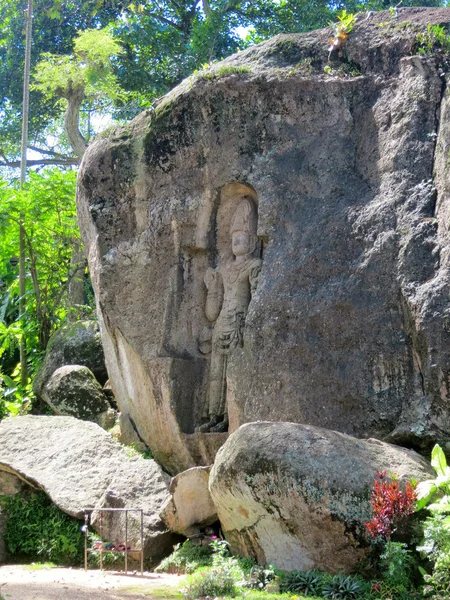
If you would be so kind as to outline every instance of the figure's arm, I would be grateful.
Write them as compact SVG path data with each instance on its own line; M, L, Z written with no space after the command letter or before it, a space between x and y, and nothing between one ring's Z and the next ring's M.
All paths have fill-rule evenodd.
M255 261L255 265L251 268L249 276L250 288L251 294L253 297L253 295L256 290L258 283L258 281L262 266L262 260L259 259L258 261Z
M211 268L206 271L204 278L204 281L207 288L207 295L205 311L206 317L210 322L214 322L218 317L222 307L224 291L223 286L222 278L219 272Z

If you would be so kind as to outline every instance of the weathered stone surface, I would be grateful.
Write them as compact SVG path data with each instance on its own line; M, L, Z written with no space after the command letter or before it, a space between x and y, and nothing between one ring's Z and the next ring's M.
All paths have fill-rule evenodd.
M96 424L67 417L26 416L6 419L0 422L0 470L11 472L35 487L43 490L60 509L73 516L82 518L84 508L98 508L110 506L113 498L116 507L144 508L144 541L147 555L155 559L163 555L170 540L165 527L159 517L159 509L168 496L169 478L153 460L145 460L139 457L128 457L119 443ZM117 518L108 533L117 534L122 542L121 516ZM136 528L130 528L130 538L134 544L138 543Z
M21 492L25 484L20 478L13 474L4 471L0 471L0 496L11 496Z
M399 9L398 21L392 22L389 12L361 15L340 56L331 57L332 74L325 74L330 30L281 36L247 50L186 80L149 111L106 139L95 141L85 154L79 176L78 205L80 224L97 298L100 323L111 380L120 410L129 414L156 457L172 474L199 463L195 429L204 422L209 402L212 324L207 317L206 272L233 260L231 218L245 196L257 206L257 232L262 269L239 328L243 338L227 359L224 383L231 430L255 420L286 420L331 428L359 437L373 436L422 447L434 440L448 442L450 429L449 223L450 203L447 157L450 144L449 91L434 56L417 56L417 32L429 23L450 23L450 9Z
M119 440L123 445L133 446L137 450L142 452L147 449L146 445L139 436L137 432L136 427L133 422L129 415L125 413L120 413L119 418L120 433Z
M161 508L160 516L170 530L188 537L197 534L203 528L218 520L217 512L213 503L208 487L210 467L194 467L177 475L172 479L169 490L170 496Z
M88 367L102 386L108 379L98 323L94 321L80 321L58 329L51 337L47 347L45 356L33 381L33 391L40 399L43 394L44 387L51 376L58 368L68 365L78 365Z
M70 365L61 367L53 372L42 391L42 397L51 407L57 415L63 415L72 416L84 420L93 420L100 413L106 412L110 406L100 385L88 367L77 365Z
M224 533L234 552L255 557L261 564L272 563L285 570L318 568L331 572L351 572L364 556L368 545L363 525L371 516L369 500L375 472L382 470L421 480L429 478L432 471L431 466L417 453L373 439L359 440L347 435L320 428L290 423L273 423L262 422L243 425L230 437L218 453L210 475L209 487Z

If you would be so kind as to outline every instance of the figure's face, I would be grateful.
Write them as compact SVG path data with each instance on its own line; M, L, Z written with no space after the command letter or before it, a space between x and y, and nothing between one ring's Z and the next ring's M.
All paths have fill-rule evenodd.
M253 250L251 247L251 242L249 233L237 231L232 234L232 251L235 256L243 256L249 253Z

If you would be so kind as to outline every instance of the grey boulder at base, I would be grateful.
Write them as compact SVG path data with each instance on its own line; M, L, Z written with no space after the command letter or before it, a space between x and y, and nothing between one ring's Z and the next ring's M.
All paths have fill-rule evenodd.
M284 570L306 570L316 568L333 573L341 571L351 573L366 555L369 543L365 534L364 523L371 519L370 492L376 471L383 470L397 474L402 478L427 479L434 475L431 466L418 453L375 440L360 440L344 434L320 428L290 423L259 422L244 425L231 435L218 453L210 475L209 488L226 538L235 553L256 558L260 564L271 563Z
M63 415L72 416L82 420L94 420L101 413L108 411L111 407L100 385L88 367L77 365L68 365L59 368L52 374L42 390L42 397L45 401L54 411L56 415Z
M144 543L145 557L155 562L169 552L175 540L159 517L160 508L167 498L170 479L155 461L136 457L128 457L122 446L96 424L62 416L25 416L18 418L7 418L0 422L0 471L8 471L34 487L44 491L56 506L71 516L83 518L83 508L98 508L107 507L144 509ZM110 536L111 541L119 542L125 540L125 524L121 514L105 519L104 534ZM130 523L129 538L134 547L141 543L138 526ZM97 518L94 526L99 531L100 523ZM136 514L131 517L134 523Z
M79 321L60 328L52 335L49 341L44 358L33 381L33 390L37 397L41 398L45 385L51 376L58 368L68 365L77 365L84 366L90 369L99 383L104 386L108 378L105 363L105 359L100 335L98 321Z
M199 534L202 529L218 520L217 512L213 503L208 487L210 467L194 467L179 474L172 478L169 490L170 496L161 508L160 516L170 530L188 537Z

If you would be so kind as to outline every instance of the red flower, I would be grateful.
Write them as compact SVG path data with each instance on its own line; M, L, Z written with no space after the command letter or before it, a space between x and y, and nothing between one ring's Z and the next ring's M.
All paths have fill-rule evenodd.
M374 481L371 498L371 502L373 517L365 526L368 533L373 539L380 537L389 539L397 527L400 520L413 513L417 497L415 489L415 485L410 482L406 482L405 489L401 490L398 479L390 480L386 478L386 472L377 472Z

